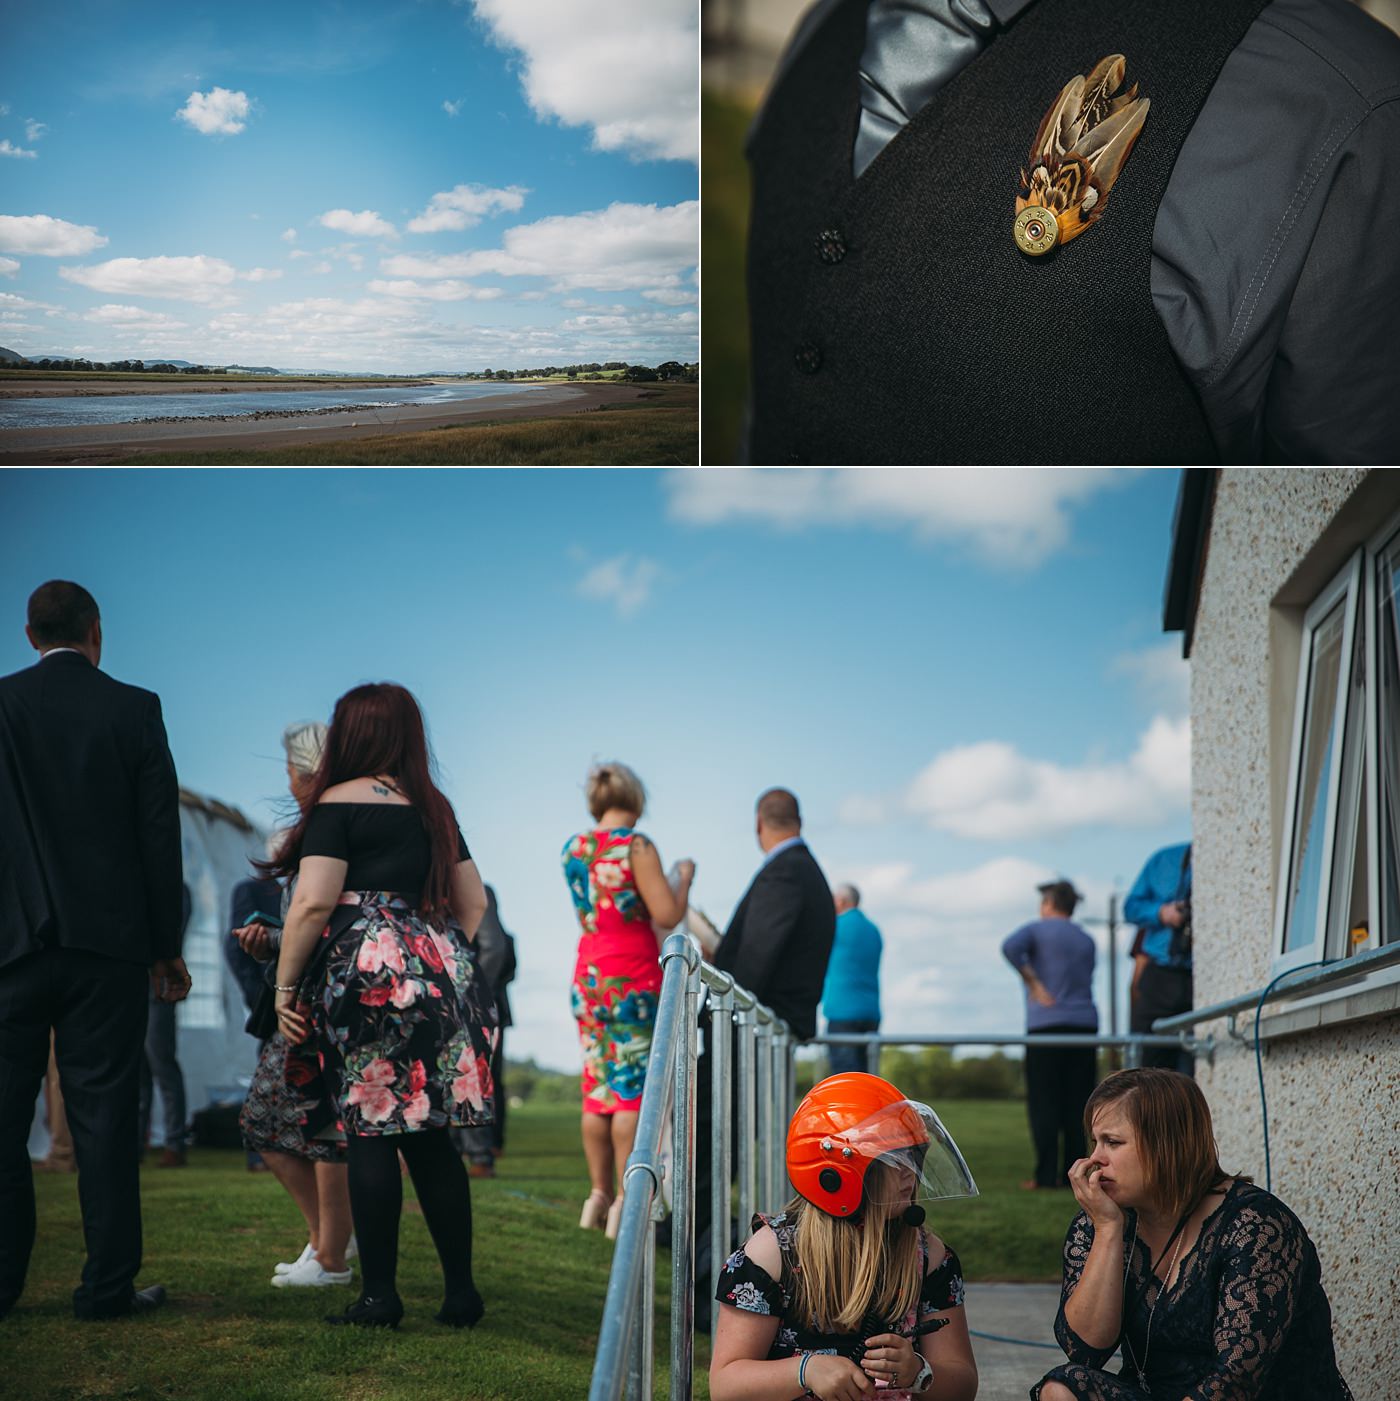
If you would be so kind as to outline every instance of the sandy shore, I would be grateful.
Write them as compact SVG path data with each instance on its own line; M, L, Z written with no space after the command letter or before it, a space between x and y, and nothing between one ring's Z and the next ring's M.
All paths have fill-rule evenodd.
M229 382L184 380L182 376L172 375L158 380L136 381L0 380L0 399L43 397L100 397L116 395L180 393L228 393L252 391L302 391L371 389L382 383L394 388L420 387L457 381L430 379L382 381L332 380L237 380Z
M640 398L646 386L600 384L558 385L442 405L406 405L375 411L359 408L334 414L250 420L232 419L206 423L131 423L19 429L0 432L0 465L96 464L122 461L142 452L193 453L231 449L266 450L309 443L393 435L484 420L504 421L559 416Z

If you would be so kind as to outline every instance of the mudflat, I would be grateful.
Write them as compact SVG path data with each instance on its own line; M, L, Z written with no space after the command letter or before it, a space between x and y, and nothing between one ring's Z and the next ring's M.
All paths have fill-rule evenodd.
M0 465L78 465L123 461L143 452L193 453L232 448L265 450L301 444L400 434L407 431L491 421L502 422L575 413L642 398L646 385L591 384L536 387L526 392L434 405L404 405L382 410L350 409L337 413L287 417L233 418L209 422L127 423L17 429L0 432Z
M222 382L207 380L184 379L177 374L159 380L0 380L0 399L40 397L98 397L116 395L178 393L228 393L249 391L299 391L371 389L381 384L392 388L420 387L457 381L429 379L384 381L345 379L262 380L253 378Z

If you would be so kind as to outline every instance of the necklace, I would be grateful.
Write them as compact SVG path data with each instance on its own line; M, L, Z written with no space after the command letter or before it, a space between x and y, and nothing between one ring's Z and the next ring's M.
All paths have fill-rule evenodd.
M1164 1282L1160 1283L1151 1305L1145 1331L1144 1352L1140 1363L1137 1358L1127 1331L1126 1308L1123 1320L1123 1341L1137 1376L1138 1385L1150 1398L1151 1390L1146 1375L1146 1369L1150 1352L1152 1326L1156 1308L1171 1281L1184 1238L1184 1230L1188 1217L1183 1217L1173 1233L1174 1246ZM1126 1297L1127 1278L1137 1242L1138 1224L1135 1218L1132 1240L1124 1273L1124 1292ZM1151 1277L1156 1275L1156 1265L1161 1263L1161 1255L1154 1264L1149 1257L1149 1269Z

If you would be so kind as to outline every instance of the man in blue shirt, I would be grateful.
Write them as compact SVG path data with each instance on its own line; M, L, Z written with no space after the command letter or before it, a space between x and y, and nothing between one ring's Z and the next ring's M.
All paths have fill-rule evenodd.
M1069 881L1061 880L1040 885L1040 918L1017 929L1002 944L1002 953L1021 976L1026 988L1027 1035L1058 1033L1092 1034L1098 1030L1098 1017L1091 991L1097 950L1092 939L1071 917L1081 897ZM1085 1104L1097 1081L1096 1050L1092 1047L1027 1047L1025 1057L1028 1116L1035 1154L1035 1177L1021 1184L1024 1189L1051 1189L1067 1185L1069 1167L1085 1154L1082 1118Z
M829 1034L877 1033L880 1024L879 973L883 939L877 926L859 909L860 893L852 884L841 884L833 892L836 915L836 930L822 994L822 1009ZM865 1047L837 1044L828 1048L831 1074L864 1070L867 1064Z
M1124 903L1124 919L1139 926L1140 951L1136 952L1131 998L1131 1031L1150 1032L1154 1020L1189 1011L1192 1007L1191 874L1191 843L1181 843L1158 850L1147 862ZM1192 1057L1184 1051L1166 1047L1144 1049L1141 1064L1193 1074Z

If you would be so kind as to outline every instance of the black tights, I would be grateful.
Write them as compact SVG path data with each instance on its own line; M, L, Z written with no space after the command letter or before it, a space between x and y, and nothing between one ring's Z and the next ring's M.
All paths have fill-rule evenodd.
M446 1128L394 1135L348 1137L348 1178L352 1215L361 1259L362 1295L379 1299L395 1293L399 1230L403 1195L398 1156L401 1151L410 1171L419 1202L442 1265L446 1298L449 1303L476 1295L472 1274L472 1217L469 1179L461 1159L453 1147Z

